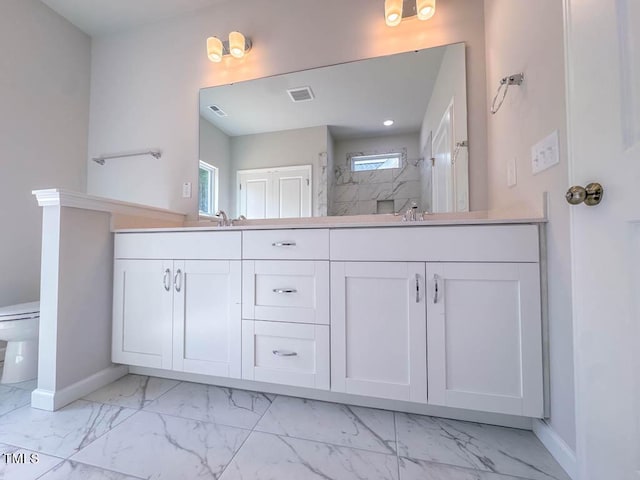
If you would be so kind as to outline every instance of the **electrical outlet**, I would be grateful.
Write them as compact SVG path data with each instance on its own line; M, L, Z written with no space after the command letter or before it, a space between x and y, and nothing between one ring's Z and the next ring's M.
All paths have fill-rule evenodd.
M191 182L184 182L182 188L182 197L185 198L191 198L192 194L192 186Z
M559 141L558 129L532 147L532 171L534 175L543 171L557 164L560 162Z
M517 157L513 157L507 161L507 186L512 187L516 186L517 182Z

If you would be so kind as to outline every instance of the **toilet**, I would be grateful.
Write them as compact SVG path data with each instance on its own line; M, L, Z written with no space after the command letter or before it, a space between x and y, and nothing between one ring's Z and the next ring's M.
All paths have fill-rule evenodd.
M4 361L4 366L0 380L0 384L8 384L22 382L37 378L38 358L38 342L40 307L39 302L31 302L5 307L0 307L0 341L6 341L7 343Z

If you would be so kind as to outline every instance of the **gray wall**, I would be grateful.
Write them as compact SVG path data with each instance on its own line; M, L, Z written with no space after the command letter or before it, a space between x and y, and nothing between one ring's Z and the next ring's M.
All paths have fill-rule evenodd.
M3 113L0 117L0 220L4 232L0 236L0 263L3 267L3 273L0 277L0 306L33 300L39 298L41 241L41 211L30 191L37 189L58 187L79 191L85 191L88 134L91 39L37 0L1 0L0 5L0 101Z
M228 212L232 195L231 188L234 182L232 182L232 175L231 146L231 139L226 134L202 117L200 117L200 160L210 164L218 168L218 207ZM193 184L193 195L197 197L198 191L198 183Z

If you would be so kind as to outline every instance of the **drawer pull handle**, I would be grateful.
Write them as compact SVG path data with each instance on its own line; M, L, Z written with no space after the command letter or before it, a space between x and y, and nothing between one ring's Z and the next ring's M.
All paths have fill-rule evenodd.
M290 241L283 241L281 242L276 242L272 243L272 246L275 247L294 247L296 246L296 242Z
M296 353L298 352L289 351L277 350L273 350L272 353L277 356L284 357L291 357L299 355Z
M170 269L167 268L164 272L164 277L163 279L164 287L166 291L170 291L171 287L170 282L170 277L171 273Z
M277 288L273 289L273 292L277 294L292 294L297 293L297 289L291 288Z
M439 277L436 273L433 278L434 280L435 285L434 294L433 303L436 304L438 303L439 295Z
M174 284L175 290L176 292L180 292L182 288L182 273L181 269L177 269L176 273L174 276Z

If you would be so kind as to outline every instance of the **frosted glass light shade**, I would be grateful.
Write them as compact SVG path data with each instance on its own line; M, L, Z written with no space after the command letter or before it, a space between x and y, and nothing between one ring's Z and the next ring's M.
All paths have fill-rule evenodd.
M209 37L207 40L207 54L209 59L213 62L218 63L222 61L223 53L223 44L221 40L215 37Z
M418 0L416 5L417 9L417 15L419 20L427 20L433 17L435 13L436 7L436 0Z
M402 18L403 0L385 0L385 20L387 25L391 27L397 26L401 22Z
M239 32L235 31L229 34L229 50L231 55L236 58L242 58L245 54L245 38L243 34Z

